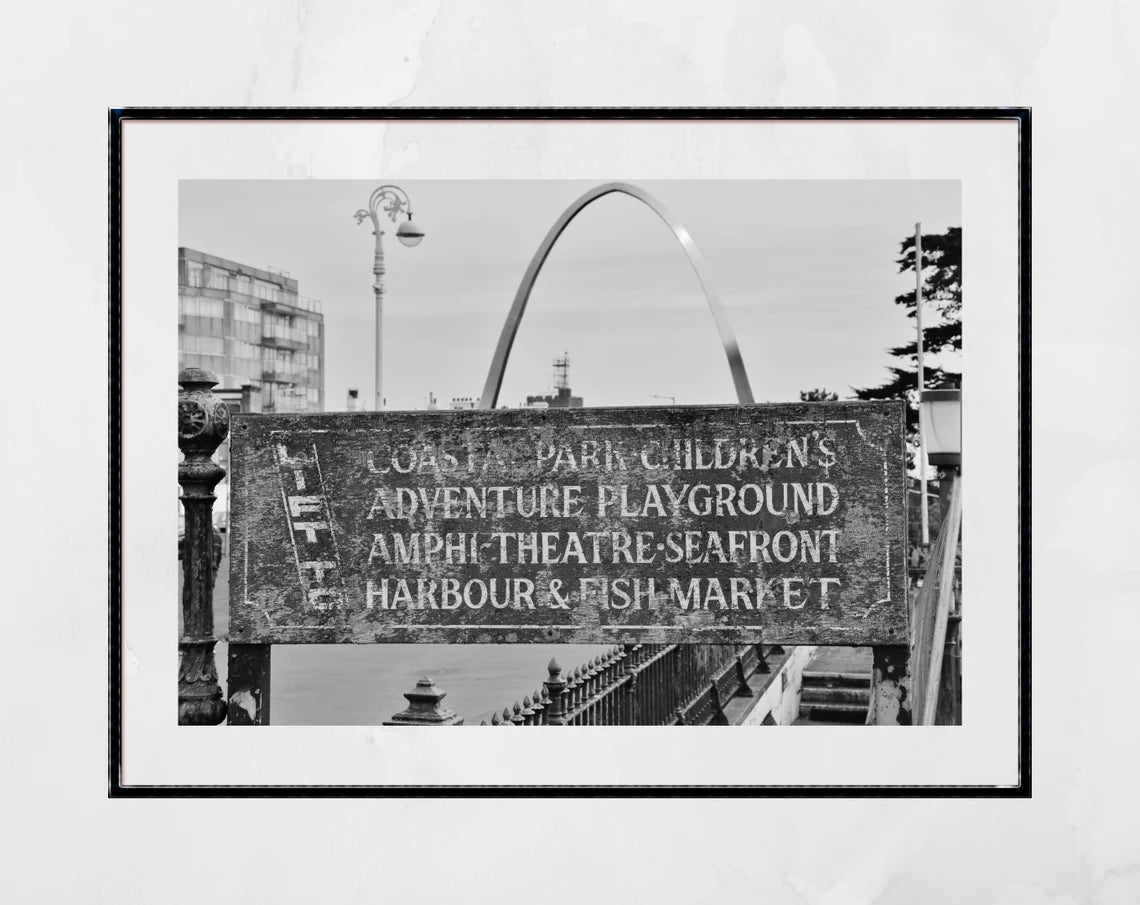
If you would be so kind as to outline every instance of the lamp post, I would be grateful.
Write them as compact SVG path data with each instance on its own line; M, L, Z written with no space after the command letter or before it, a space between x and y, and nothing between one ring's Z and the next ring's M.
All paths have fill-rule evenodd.
M393 223L397 222L399 215L406 212L407 219L399 224L396 232L398 240L405 246L412 247L417 246L424 236L422 229L413 221L410 201L405 191L394 185L383 185L372 191L367 209L359 209L354 216L359 225L366 217L371 220L375 242L373 269L374 279L373 287L375 302L375 411L383 408L382 383L382 317L385 269L382 242L383 231L380 227L380 213L386 214Z
M925 390L920 395L921 414L926 428L927 456L929 463L938 469L939 485L939 528L940 532L948 509L954 484L959 477L961 465L961 390L956 388ZM953 611L948 615L940 679L940 689L934 721L937 725L960 725L962 716L961 691L961 600L955 595ZM951 574L943 576L942 581L955 581L954 569Z

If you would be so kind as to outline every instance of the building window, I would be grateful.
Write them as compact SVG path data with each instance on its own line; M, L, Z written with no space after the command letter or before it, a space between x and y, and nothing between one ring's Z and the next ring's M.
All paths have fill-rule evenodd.
M278 314L266 314L263 323L263 335L268 338L280 339L301 344L307 344L308 338L304 329L299 325L295 325L294 320L291 316Z
M227 290L229 285L229 272L225 270L214 267L210 267L206 272L206 288L218 290Z
M180 296L180 314L184 317L203 317L224 318L224 302L218 299L200 298Z
M201 262L190 260L185 260L185 285L196 288L200 288L202 284L203 267Z
M232 351L231 353L234 357L246 359L258 359L260 356L260 348L251 343L235 340L232 345Z
M224 355L224 339L219 337L199 336L188 334L180 334L180 351L194 354L219 356Z

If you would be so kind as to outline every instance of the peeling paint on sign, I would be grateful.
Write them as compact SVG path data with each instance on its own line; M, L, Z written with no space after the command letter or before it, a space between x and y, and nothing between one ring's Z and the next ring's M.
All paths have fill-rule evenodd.
M501 642L755 642L860 645L903 642L907 637L905 584L906 500L902 402L697 407L235 416L232 444L231 636L235 641L264 643Z

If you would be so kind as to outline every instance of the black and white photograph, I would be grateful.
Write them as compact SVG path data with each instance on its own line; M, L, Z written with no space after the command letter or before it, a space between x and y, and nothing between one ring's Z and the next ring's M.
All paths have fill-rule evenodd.
M7 393L3 393L4 557L3 902L188 905L541 900L552 905L764 902L776 905L1130 905L1140 899L1130 640L1140 633L1134 494L1138 424L1130 394L1139 332L1133 271L1140 134L1140 6L1117 2L963 0L952 4L552 3L262 0L184 5L65 2L13 7L1 39Z
M179 538L181 627L178 714L180 724L422 726L959 726L962 721L961 419L962 335L970 306L963 288L960 180L549 180L183 180L178 187Z

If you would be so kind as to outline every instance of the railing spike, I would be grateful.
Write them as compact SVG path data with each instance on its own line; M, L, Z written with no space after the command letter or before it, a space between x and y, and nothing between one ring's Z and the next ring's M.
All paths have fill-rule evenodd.
M565 690L567 685L562 676L561 670L556 661L552 659L549 666L549 677L543 686L546 691L546 701L545 720L547 725L565 725Z
M544 722L544 716L546 708L541 698L541 694L537 688L532 695L528 695L528 699L532 702L528 705L530 712L531 725L542 725Z

